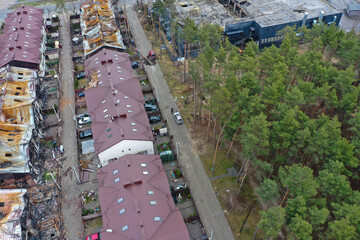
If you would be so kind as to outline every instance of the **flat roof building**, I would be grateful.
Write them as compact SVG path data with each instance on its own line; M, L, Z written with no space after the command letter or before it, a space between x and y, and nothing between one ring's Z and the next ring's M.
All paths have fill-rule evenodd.
M239 45L243 44L250 39L252 39L258 43L260 47L270 46L272 44L276 44L282 42L282 36L278 35L278 31L288 26L300 27L301 26L306 26L310 28L315 24L334 24L338 25L342 16L342 12L334 7L326 1L318 0L309 1L305 0L264 0L242 1L241 3L231 0L231 4L234 5L234 9L245 12L245 17L241 19L238 23L229 24L225 26L225 33L229 38L230 42L235 45Z
M86 76L91 79L89 87L85 89L85 95L88 111L91 118L91 126L93 134L95 151L98 155L101 163L104 166L112 159L118 158L127 154L135 154L139 153L146 154L153 154L153 136L146 111L144 107L144 99L139 81L134 75L129 58L127 53L123 53L107 49L103 49L85 61Z
M160 156L156 155L126 155L112 162L98 170L99 192L99 198L103 221L103 227L101 235L101 240L126 240L130 239L143 240L189 240L189 234L180 212L180 211L175 205L170 192L170 187L161 162Z

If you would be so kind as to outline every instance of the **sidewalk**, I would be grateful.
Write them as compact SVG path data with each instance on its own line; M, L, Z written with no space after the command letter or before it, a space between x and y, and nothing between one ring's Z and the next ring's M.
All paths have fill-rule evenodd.
M168 87L167 83L159 66L157 64L153 66L145 66L145 70L158 98L158 104L163 116L167 121L169 129L174 136L174 142L177 142L179 147L179 155L178 160L189 185L193 199L207 234L209 237L213 236L211 240L234 240L233 235L219 203L204 169L201 161L192 146L191 138L185 125L177 125L175 122L170 110L172 108L177 109L176 105ZM151 49L151 45L147 38L132 6L127 7L127 15L132 33L138 49L142 55L146 56Z

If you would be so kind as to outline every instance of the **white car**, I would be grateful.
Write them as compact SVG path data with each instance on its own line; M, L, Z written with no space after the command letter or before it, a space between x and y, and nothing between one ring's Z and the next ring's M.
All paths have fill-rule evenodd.
M174 115L175 121L178 125L183 123L183 120L179 112L176 112L172 115Z
M81 125L87 124L91 123L91 119L88 115L87 117L83 117L78 120L78 124Z

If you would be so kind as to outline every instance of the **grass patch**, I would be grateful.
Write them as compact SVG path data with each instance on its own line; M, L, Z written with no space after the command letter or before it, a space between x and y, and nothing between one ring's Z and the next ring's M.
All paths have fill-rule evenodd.
M79 79L78 82L78 89L82 88L87 87L88 83L88 82L86 78L81 78L83 79Z
M51 76L52 74L53 76L56 75L56 71L55 70L52 70L49 72Z
M211 177L220 175L228 173L227 172L227 168L233 167L234 165L234 161L226 156L227 150L227 149L223 148L225 149L218 149L215 165L214 173ZM214 152L214 148L212 144L208 144L206 147L205 155L199 155L207 175L210 177L211 173L211 170L213 162Z
M28 2L25 4L24 5L35 7L37 6L48 5L56 4L56 1L52 0L41 0L43 1ZM20 3L12 5L9 9L13 10L18 8L22 6L23 4L24 3Z
M241 227L248 213L249 208L256 199L256 198L248 181L245 181L240 193L238 196L238 189L239 185L236 181L236 177L225 177L215 180L211 181L214 190L217 194L218 199L222 208L225 212L225 215L235 237L235 239L248 240L252 239L257 224L260 219L260 215L258 214L259 208L257 204L250 214L240 235L240 231Z
M102 217L100 217L90 220L86 221L86 223L85 227L88 229L99 228L103 226Z

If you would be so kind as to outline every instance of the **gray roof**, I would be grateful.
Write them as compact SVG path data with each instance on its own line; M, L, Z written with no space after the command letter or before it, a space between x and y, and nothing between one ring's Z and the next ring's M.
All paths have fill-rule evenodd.
M348 9L354 11L359 11L360 9L360 3L349 3L348 5Z
M260 26L264 27L286 23L292 22L299 21L303 18L303 13L298 11L304 11L308 13L308 18L314 18L318 17L320 11L323 11L325 16L326 15L341 13L341 11L337 9L325 1L319 0L256 0L252 0L248 6L242 6L246 11L251 19L255 20ZM246 21L250 20L246 17Z

